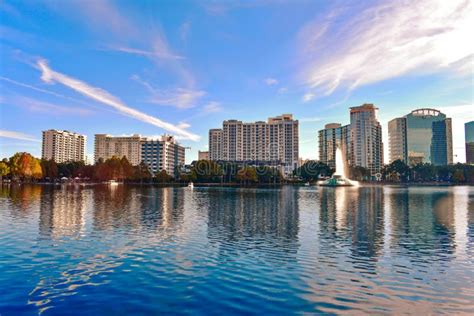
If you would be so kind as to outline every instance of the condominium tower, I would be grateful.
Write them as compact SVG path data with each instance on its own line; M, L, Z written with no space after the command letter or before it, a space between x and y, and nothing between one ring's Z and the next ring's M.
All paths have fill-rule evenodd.
M60 163L72 161L85 161L85 156L86 136L72 132L52 129L42 132L42 158L48 160L53 160L57 163Z
M142 161L147 165L151 173L155 174L160 171L164 170L171 175L175 175L176 169L179 165L184 165L185 161L185 147L177 143L173 135L163 135L156 139L141 136L136 134L131 136L119 136L115 137L110 135L102 134L95 134L95 163L100 159L105 160L115 156L120 158L124 156L129 160L132 165L139 165Z
M351 157L350 142L350 125L341 126L341 124L337 123L332 123L330 124L326 124L324 128L318 132L319 148L319 160L334 169L335 167L335 163L336 151L338 147L342 150L343 158L350 166Z
M469 164L474 164L474 121L470 121L472 122L465 123L465 136L466 156L466 163Z
M283 114L283 115L269 118L267 122L261 121L247 123L237 120L224 120L222 129L211 129L209 132L209 160L236 161L244 161L267 162L272 165L279 164L284 166L284 171L288 173L295 169L298 165L299 153L299 127L298 120L293 120L292 114Z
M146 163L151 173L155 174L160 171L165 170L169 175L176 176L177 172L177 167L185 164L185 148L176 142L175 138L170 135L164 135L157 139L148 139L143 141L141 145L141 161Z
M436 165L443 165L452 164L453 160L452 137L452 132L451 119L446 117L446 115L437 110L428 108L423 108L415 110L403 117L393 119L388 123L389 143L389 158L390 162L400 160L408 164L413 165L421 163L430 163Z
M379 173L383 165L383 154L382 131L381 125L377 118L377 110L379 109L372 104L364 104L360 106L350 108L350 135L351 143L350 147L351 153L351 165L356 166L360 166L369 169L372 175Z
M138 165L141 161L141 143L147 139L137 134L130 136L113 136L105 134L95 134L95 140L94 159L96 163L101 159L104 160L111 158L114 156L121 158L124 156L127 158L132 165Z

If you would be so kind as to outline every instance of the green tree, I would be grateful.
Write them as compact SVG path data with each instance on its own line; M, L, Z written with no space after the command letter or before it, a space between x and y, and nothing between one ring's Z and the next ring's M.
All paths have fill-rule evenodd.
M10 173L10 169L8 163L5 161L0 161L0 182L2 181L4 176L6 176Z
M238 171L236 176L237 178L240 182L245 184L256 183L258 180L256 169L253 167L247 166L242 168Z
M42 169L43 177L48 178L52 180L58 177L58 166L54 160L47 160L43 159L42 161L41 159L41 165Z
M197 182L220 182L222 178L223 173L222 169L219 164L213 161L207 160L198 160L192 168L193 177L195 177Z
M410 167L402 161L400 160L396 160L391 163L390 164L383 167L381 172L383 177L385 180L394 181L400 181L405 182L409 180L411 171Z
M332 171L329 166L321 162L313 160L311 160L306 162L301 166L294 171L294 175L301 178L305 181L316 181L322 176L332 176Z
M258 181L260 183L280 183L283 178L283 177L280 171L276 168L274 168L265 166L263 167L257 167L256 170Z
M139 165L134 167L134 172L133 177L135 180L139 180L141 182L146 181L144 182L149 182L152 178L152 174L149 169L147 164L146 163L142 161Z
M155 176L157 182L160 183L168 183L173 180L173 177L169 175L166 171L167 170L162 170L159 172L157 172L156 177Z

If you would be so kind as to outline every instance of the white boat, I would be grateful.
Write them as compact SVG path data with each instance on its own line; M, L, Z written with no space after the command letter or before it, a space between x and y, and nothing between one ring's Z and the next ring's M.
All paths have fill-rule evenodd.
M188 184L188 188L193 189L194 187L194 186L193 182L189 182Z
M305 185L306 186L310 186L310 182L306 182Z
M114 180L109 180L107 183L108 185L115 186L119 184L120 183Z

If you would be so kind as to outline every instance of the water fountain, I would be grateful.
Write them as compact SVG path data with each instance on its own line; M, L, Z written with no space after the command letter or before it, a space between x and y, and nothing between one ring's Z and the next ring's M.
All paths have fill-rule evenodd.
M342 156L342 150L337 146L336 153L335 162L336 168L334 173L330 179L325 180L318 183L321 186L328 186L332 187L345 186L358 186L358 181L353 181L347 178L346 174L345 161Z

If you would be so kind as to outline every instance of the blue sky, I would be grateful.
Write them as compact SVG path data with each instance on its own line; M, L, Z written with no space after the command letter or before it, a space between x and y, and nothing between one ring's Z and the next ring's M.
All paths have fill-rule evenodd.
M192 148L187 154L187 162L197 158L197 150L207 150L208 129L221 126L223 120L233 118L245 121L261 120L284 113L292 113L300 122L300 155L304 158L317 158L317 131L330 122L349 123L349 106L372 102L380 108L379 117L383 125L385 147L388 143L386 122L420 107L438 108L453 119L455 161L465 162L463 123L474 119L473 56L472 34L474 19L472 1L278 1L42 1L0 1L0 157L7 157L18 151L26 151L41 156L41 131L50 128L71 130L88 136L87 150L90 157L93 152L94 133L158 135L166 133L177 135L182 143Z

